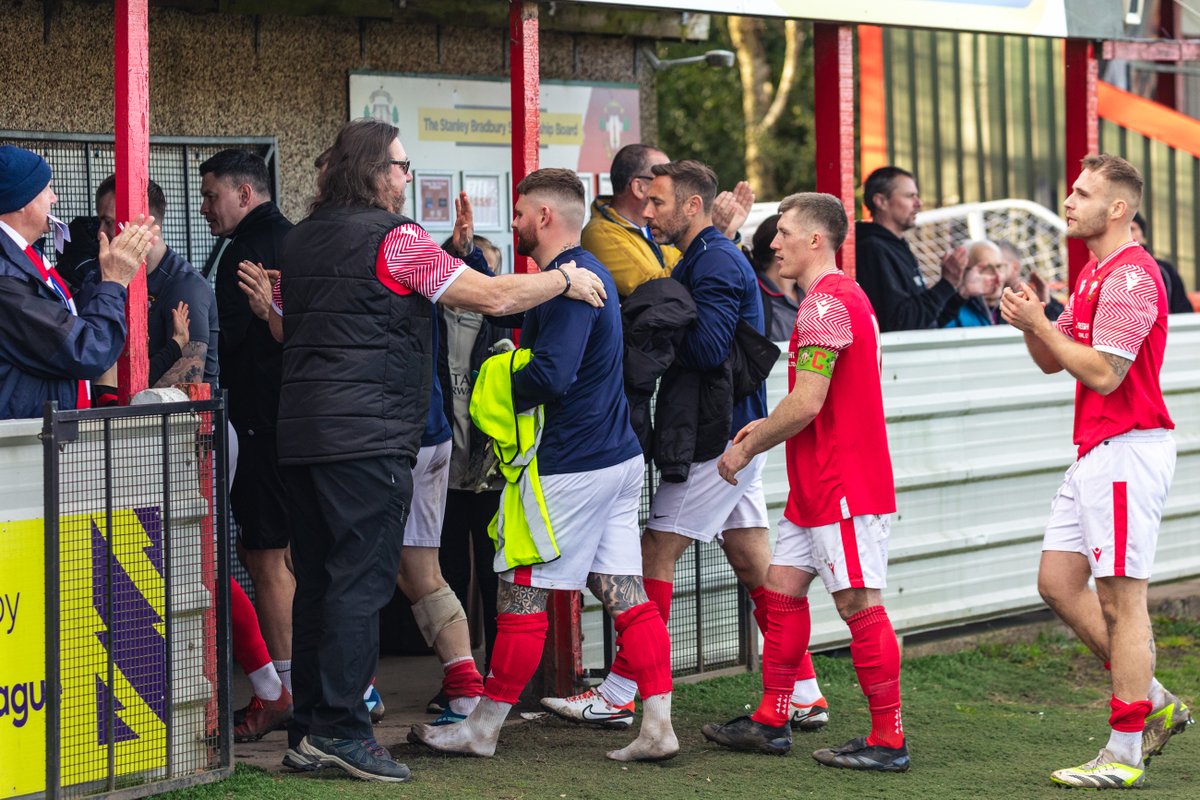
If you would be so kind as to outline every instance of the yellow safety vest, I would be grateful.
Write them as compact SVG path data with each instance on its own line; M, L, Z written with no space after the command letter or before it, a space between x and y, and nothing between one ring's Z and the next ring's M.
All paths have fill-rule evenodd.
M519 413L515 412L512 379L512 374L527 365L532 358L532 352L527 347L489 357L482 364L472 392L469 409L472 419L482 432L492 438L500 470L506 481L499 510L489 525L489 534L498 550L493 564L496 573L522 566L549 562L559 558L560 552L556 543L538 472L536 453L544 426L544 408L540 405Z

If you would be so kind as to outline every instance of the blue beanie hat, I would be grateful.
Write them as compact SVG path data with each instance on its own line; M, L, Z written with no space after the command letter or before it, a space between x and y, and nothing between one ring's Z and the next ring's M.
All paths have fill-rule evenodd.
M0 214L5 214L22 209L41 192L50 182L52 175L50 166L41 156L28 150L9 145L0 146Z

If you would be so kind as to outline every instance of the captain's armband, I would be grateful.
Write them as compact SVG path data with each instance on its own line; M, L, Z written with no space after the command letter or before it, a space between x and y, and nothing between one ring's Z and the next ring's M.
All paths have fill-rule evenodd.
M807 346L799 349L796 357L795 370L800 371L811 371L831 379L834 366L838 356L838 352L817 346Z

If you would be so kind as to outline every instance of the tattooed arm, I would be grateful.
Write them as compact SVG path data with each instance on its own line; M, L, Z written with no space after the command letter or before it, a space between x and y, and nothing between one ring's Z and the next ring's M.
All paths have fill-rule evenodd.
M648 597L645 592L641 576L592 573L588 575L587 587L601 602L612 618L616 619L623 612L648 601Z
M180 383L199 383L203 381L205 361L207 353L207 343L190 341L183 346L181 357L154 383L154 388L170 387Z
M497 612L504 614L534 614L546 611L549 590L527 586L519 586L501 578L498 589Z

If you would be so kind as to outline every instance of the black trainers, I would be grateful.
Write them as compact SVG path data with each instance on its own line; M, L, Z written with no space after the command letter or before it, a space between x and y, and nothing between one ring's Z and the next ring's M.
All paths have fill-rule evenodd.
M859 770L893 772L906 772L910 767L910 758L906 744L902 744L899 748L890 748L878 745L868 745L865 737L859 737L839 747L817 750L811 755L816 761L826 766Z
M776 755L782 755L789 752L792 744L791 730L788 724L776 727L766 725L756 721L748 716L742 716L723 724L707 724L702 727L702 733L710 741L735 750L757 752Z
M444 691L439 691L428 703L426 709L427 714L441 715L449 707L449 701L448 697Z
M411 777L408 767L393 760L387 750L381 746L372 738L363 740L349 739L336 739L309 734L299 743L299 753L319 759L324 766L336 766L353 776L364 780L388 782L405 782Z

